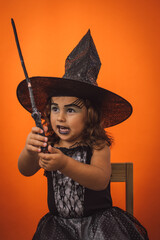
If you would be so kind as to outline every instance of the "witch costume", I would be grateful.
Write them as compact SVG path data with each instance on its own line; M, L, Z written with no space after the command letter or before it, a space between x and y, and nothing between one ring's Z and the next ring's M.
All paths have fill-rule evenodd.
M33 240L111 240L140 240L148 239L147 231L132 215L117 207L113 207L110 192L110 183L105 190L99 191L92 190L84 187L70 178L58 171L50 171L46 172L48 187L48 204L49 212L40 221L34 235ZM84 99L89 99L94 103L98 103L101 108L101 117L103 121L104 128L116 125L127 119L132 114L132 107L130 103L118 95L105 89L98 87L96 80L100 69L101 63L94 43L89 30L67 58L65 65L65 73L63 78L49 77L32 77L31 79L35 102L44 119L44 109L49 99L53 96L72 96ZM92 156L92 149L88 146L78 146L71 148L59 148L63 153L79 162L86 164L90 164ZM17 96L19 101L25 109L32 112L26 81L24 79L19 85L17 89Z

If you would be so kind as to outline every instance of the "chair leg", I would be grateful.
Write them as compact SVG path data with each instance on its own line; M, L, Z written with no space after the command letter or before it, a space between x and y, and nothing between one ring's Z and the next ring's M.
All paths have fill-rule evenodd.
M127 163L126 166L126 208L127 212L128 212L133 215L133 163Z

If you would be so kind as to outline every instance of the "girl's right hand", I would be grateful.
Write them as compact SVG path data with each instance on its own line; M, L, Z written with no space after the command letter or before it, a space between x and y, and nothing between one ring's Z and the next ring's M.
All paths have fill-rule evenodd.
M47 145L48 138L44 136L41 135L39 135L43 133L43 130L37 127L33 127L31 132L29 134L27 138L25 148L26 146L26 150L32 153L37 153L41 152L41 147L46 147ZM46 133L48 129L45 125L44 128L44 132Z

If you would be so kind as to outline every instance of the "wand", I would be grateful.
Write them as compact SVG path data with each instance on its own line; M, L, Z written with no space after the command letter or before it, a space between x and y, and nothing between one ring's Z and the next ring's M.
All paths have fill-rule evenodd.
M37 127L41 128L43 131L43 133L39 135L45 136L43 128L41 121L41 114L38 110L36 106L33 93L30 79L29 79L25 65L22 54L20 47L20 46L17 33L14 21L12 18L11 21L14 33L16 43L18 50L19 55L22 67L25 75L28 88L29 92L29 95L31 103L32 108L32 112L31 116L32 116L35 122ZM45 152L47 148L48 147L42 147L42 151Z

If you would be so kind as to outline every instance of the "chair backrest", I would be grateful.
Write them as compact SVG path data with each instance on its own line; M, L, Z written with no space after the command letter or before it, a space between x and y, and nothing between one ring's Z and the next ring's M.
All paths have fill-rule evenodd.
M113 163L111 164L112 168L111 182L125 182L126 188L126 211L132 214L133 216L133 163L128 162L126 163Z

